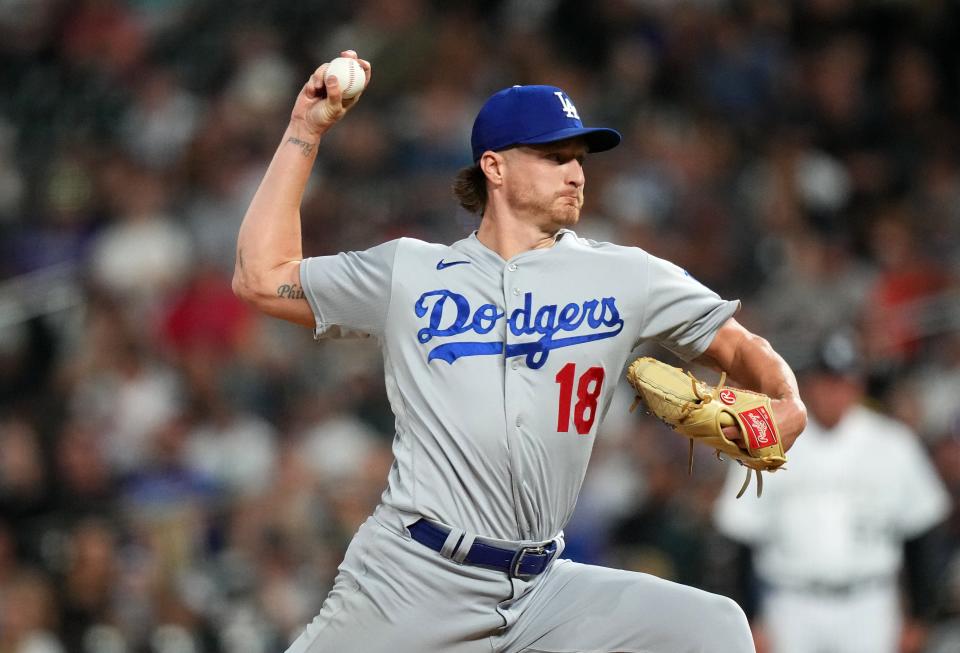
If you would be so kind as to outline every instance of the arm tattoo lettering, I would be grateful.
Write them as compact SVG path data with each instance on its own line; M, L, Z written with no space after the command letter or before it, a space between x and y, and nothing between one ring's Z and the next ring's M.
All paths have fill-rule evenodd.
M308 142L293 136L289 137L287 142L291 143L299 147L303 156L308 157L312 153L316 146L316 144L310 143Z
M277 296L286 299L304 299L305 295L303 289L298 285L283 284L277 288Z

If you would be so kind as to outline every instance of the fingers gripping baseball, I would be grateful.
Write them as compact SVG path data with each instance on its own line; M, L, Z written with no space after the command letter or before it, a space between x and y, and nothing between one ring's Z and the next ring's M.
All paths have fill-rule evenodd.
M291 119L302 123L305 129L314 134L321 135L342 118L358 101L362 93L358 93L349 98L344 97L342 82L334 75L326 76L329 63L325 63L315 70L300 92L291 115ZM370 63L357 57L356 51L348 50L341 53L341 57L355 59L364 73L363 89L369 83L372 71Z

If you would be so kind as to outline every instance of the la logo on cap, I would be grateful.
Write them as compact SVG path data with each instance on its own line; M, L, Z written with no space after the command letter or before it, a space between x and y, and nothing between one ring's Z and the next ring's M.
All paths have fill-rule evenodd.
M561 103L561 107L567 117L572 118L577 120L581 120L576 108L570 99L561 91L557 91L553 94L557 96Z

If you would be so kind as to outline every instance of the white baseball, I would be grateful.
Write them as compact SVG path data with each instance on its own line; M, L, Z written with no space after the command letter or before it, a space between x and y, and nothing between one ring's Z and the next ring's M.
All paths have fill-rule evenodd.
M365 87L366 79L364 71L356 59L345 57L339 57L334 59L329 63L325 72L325 81L331 75L336 76L342 92L342 98L347 99L352 98L361 92Z

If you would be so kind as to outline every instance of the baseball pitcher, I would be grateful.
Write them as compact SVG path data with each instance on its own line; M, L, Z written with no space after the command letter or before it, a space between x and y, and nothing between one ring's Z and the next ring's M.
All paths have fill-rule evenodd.
M584 157L616 147L622 137L613 129L584 127L573 100L558 87L514 85L491 96L479 111L472 132L473 165L460 172L454 190L462 205L482 216L479 230L448 246L403 237L362 251L303 259L298 207L322 138L363 96L345 98L336 77L325 78L326 63L311 76L297 97L288 128L240 226L234 291L264 313L310 327L318 339L363 334L377 338L384 356L386 390L396 419L395 458L381 504L355 535L319 615L290 647L289 653L412 652L753 652L750 630L742 610L729 599L642 574L580 564L563 559L563 529L573 511L599 425L633 349L651 339L686 360L696 359L722 370L743 386L766 394L785 450L795 441L807 419L791 370L763 339L748 332L733 319L739 302L725 301L677 267L642 250L586 240L574 232L584 200ZM722 429L733 441L739 437L736 425ZM371 64L358 59L369 84Z

